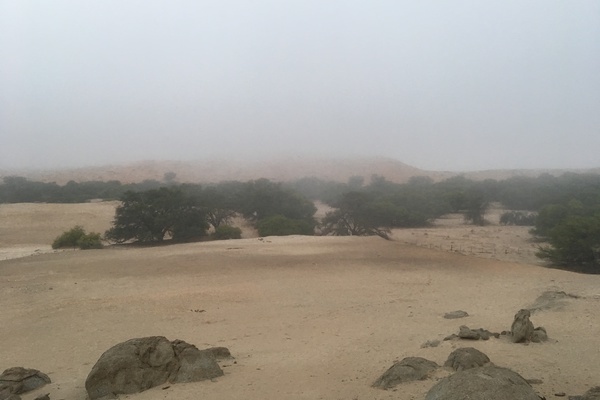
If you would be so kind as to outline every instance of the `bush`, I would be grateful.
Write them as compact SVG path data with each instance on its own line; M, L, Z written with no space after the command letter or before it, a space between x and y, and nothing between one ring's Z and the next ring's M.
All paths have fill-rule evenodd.
M78 241L86 234L84 230L81 226L76 226L69 230L65 232L54 240L52 244L52 248L54 249L70 247L78 247Z
M274 215L276 216L269 217L259 221L257 225L259 235L262 237L267 236L305 235L314 235L314 225L307 221L303 220L290 219L281 215Z
M83 250L90 249L95 249L102 248L101 235L98 233L92 233L86 234L85 230L80 226L76 226L65 232L54 240L52 244L52 249L67 248L71 247L73 248L77 247Z
M502 214L500 218L500 224L504 225L527 226L531 226L535 225L536 219L536 214L534 213L518 211L509 211Z
M93 233L93 232L83 236L77 241L77 245L81 250L94 249L99 249L104 248L101 239L101 235L98 233Z
M210 236L215 240L241 239L241 232L242 232L240 228L227 225L221 225L216 228L214 233Z

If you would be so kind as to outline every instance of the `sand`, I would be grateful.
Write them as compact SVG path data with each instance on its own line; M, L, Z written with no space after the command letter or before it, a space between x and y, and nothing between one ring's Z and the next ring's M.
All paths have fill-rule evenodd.
M49 253L0 261L0 303L1 369L17 366L40 369L48 374L54 383L22 397L27 400L48 392L52 399L85 399L85 378L100 355L114 344L135 337L159 335L187 341L200 347L227 346L236 359L221 363L226 375L214 381L172 385L166 390L158 387L136 395L121 396L128 399L421 399L443 372L425 381L406 384L389 391L370 388L371 383L395 361L408 356L421 356L442 364L453 349L472 345L487 354L495 364L511 368L529 379L542 379L534 388L549 399L556 393L579 394L600 383L600 276L583 275L527 263L505 261L434 248L420 243L403 243L401 237L389 242L377 237L316 237L288 236L197 243L147 248L115 247L98 250ZM102 231L111 221L110 203L85 205L0 205L0 243L2 247L41 246L78 222L89 230ZM457 332L460 325L497 331L509 330L514 314L548 290L561 290L580 297L566 300L561 307L534 313L532 322L547 329L551 340L543 344L515 345L501 338L475 342L443 341L439 347L421 348L422 343ZM443 319L444 312L463 309L471 316L457 320ZM412 238L428 232L402 232ZM38 211L43 219L28 217ZM511 229L494 226L481 229Z

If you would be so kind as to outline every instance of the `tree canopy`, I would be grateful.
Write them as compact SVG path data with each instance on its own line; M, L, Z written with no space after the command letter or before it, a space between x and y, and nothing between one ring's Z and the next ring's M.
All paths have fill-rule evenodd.
M106 232L105 236L108 240L121 243L133 240L140 242L159 242L164 240L167 236L178 241L199 238L207 235L208 224L206 220L206 216L201 207L197 206L189 196L185 195L181 189L177 188L162 188L140 192L126 191L121 200L121 204L117 207L113 227Z

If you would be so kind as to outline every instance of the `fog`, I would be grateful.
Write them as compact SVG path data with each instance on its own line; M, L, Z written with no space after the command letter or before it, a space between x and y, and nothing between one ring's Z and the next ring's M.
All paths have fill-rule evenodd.
M0 168L49 168L123 163L140 160L198 160L217 157L324 156L387 156L423 169L453 171L504 168L579 168L600 167L600 1L480 1L314 1L310 0L202 1L54 1L0 0Z

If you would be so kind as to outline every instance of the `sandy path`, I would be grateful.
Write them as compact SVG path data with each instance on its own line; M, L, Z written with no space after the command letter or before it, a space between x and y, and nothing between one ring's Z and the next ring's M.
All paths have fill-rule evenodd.
M534 266L488 260L411 246L375 238L289 237L202 243L142 249L122 248L49 254L0 262L0 335L3 339L1 368L20 365L48 372L54 383L23 398L28 400L45 391L54 399L84 399L84 379L102 352L118 342L134 337L156 335L182 339L201 347L218 345L229 347L238 364L223 362L226 375L215 382L175 385L165 390L157 388L124 399L195 399L199 398L290 399L422 399L434 380L402 385L396 392L369 388L371 383L396 360L408 356L423 356L441 364L455 347L473 345L486 353L495 363L512 368L526 377L545 381L535 389L549 398L558 391L576 395L599 383L600 276L588 276ZM494 339L484 342L444 342L437 348L420 348L422 343L456 332L461 324L498 331L509 329L514 313L547 289L559 289L582 296L568 301L565 308L535 313L533 323L546 327L552 340L543 344L517 345ZM443 313L458 309L467 310L472 316L461 320L445 320Z

